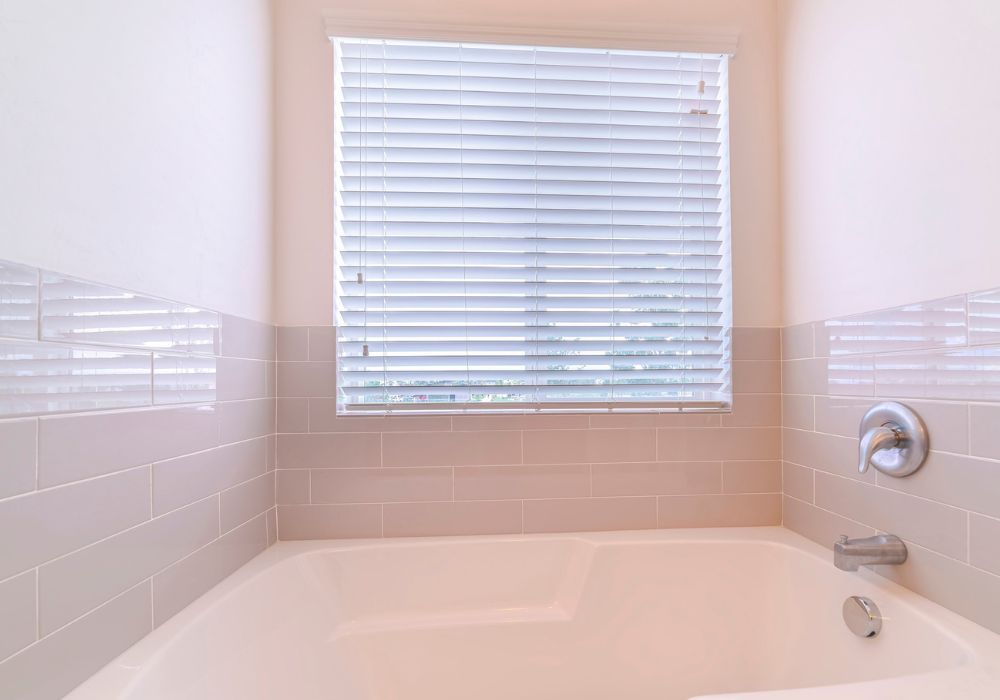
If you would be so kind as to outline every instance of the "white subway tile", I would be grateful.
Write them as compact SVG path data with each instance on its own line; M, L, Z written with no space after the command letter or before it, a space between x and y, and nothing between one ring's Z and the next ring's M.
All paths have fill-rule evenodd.
M201 353L210 355L217 354L218 313L179 302L160 299L121 289L49 272L43 272L41 290L41 338L58 341Z
M38 279L39 273L37 269L5 261L0 261L0 336L11 338L36 339L38 331Z
M149 353L131 352L48 343L1 341L0 346L0 417L145 406L152 401L151 357Z

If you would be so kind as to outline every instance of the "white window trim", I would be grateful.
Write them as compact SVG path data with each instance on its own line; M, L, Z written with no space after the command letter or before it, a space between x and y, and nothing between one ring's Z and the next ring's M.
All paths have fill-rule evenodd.
M405 17L348 15L335 12L326 12L323 16L327 38L331 40L336 37L348 37L438 41L456 41L592 48L608 48L725 54L732 58L736 57L740 34L734 30L691 26L662 26L651 32L647 24L617 23L610 27L522 25L484 25L468 23L416 22Z

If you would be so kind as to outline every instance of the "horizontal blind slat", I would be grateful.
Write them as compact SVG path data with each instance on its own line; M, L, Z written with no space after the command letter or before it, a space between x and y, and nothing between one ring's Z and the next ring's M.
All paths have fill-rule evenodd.
M726 60L694 54L357 39L336 39L335 188L338 411L451 410L652 407L722 407L730 403Z

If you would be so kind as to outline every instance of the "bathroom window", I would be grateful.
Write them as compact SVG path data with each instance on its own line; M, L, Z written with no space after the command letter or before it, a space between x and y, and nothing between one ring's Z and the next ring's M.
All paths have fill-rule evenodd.
M343 38L335 40L335 281L339 409L341 413L500 411L726 410L730 402L730 303L727 90L726 55Z

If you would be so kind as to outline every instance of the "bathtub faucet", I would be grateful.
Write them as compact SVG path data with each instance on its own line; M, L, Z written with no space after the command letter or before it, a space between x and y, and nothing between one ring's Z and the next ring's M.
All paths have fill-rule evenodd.
M889 534L881 534L865 538L850 539L845 535L841 535L839 541L834 544L834 563L837 568L846 571L857 571L860 566L867 565L899 565L907 560L907 550L905 545L897 536Z

